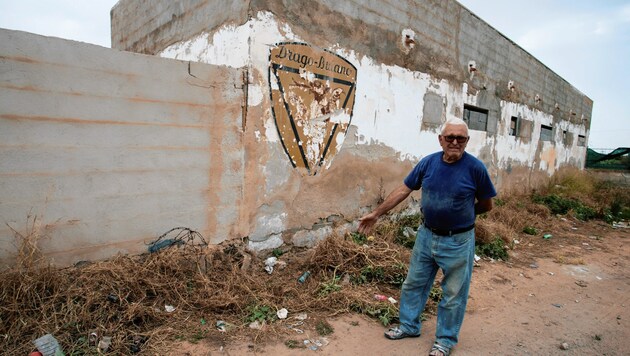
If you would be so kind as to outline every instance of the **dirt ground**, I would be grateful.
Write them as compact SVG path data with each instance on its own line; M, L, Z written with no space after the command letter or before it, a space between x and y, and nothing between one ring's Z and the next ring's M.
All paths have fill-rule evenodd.
M547 230L535 236L521 234L510 253L510 260L506 262L481 259L475 268L467 312L461 332L459 345L452 351L454 355L630 355L630 341L630 228L614 228L600 221L583 222L568 218L554 218ZM195 344L185 343L176 345L175 355L243 355L272 354L277 356L317 354L328 355L426 355L433 341L436 317L432 316L423 323L422 337L393 341L385 339L383 333L386 329L376 320L357 314L339 316L311 315L300 325L271 342L250 341L224 344L207 339ZM315 329L315 320L325 318L335 331L323 338ZM301 322L290 315L283 323L296 325ZM542 234L552 233L551 239L543 239ZM304 340L309 340L312 348L304 347ZM287 342L297 346L289 349Z

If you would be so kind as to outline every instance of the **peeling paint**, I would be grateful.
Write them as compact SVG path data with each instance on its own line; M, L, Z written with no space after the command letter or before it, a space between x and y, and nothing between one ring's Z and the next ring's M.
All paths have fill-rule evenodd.
M263 93L262 89L260 85L250 84L249 83L248 90L248 106L256 106L260 105L263 101Z
M281 202L276 202L272 205L267 205L263 206L258 209L258 214L254 228L254 231L249 235L251 241L259 241L264 240L267 236L280 233L286 229L286 222L288 215L287 213L282 211L284 206Z
M259 241L255 241L251 240L248 241L248 249L252 251L258 252L275 249L283 245L284 243L281 234L272 234L274 235L267 236L263 239Z

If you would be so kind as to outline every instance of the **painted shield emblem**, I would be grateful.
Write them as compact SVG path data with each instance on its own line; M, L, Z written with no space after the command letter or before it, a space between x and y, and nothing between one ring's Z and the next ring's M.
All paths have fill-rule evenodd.
M333 158L341 147L351 121L355 95L356 69L350 62L331 52L313 47L304 43L277 43L270 52L269 80L273 115L280 138L292 165L306 175L315 175L322 167L329 168Z

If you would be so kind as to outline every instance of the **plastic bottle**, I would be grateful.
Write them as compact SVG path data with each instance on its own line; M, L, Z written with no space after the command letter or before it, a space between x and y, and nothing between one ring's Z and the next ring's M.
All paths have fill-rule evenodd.
M301 283L305 283L306 280L310 275L311 274L310 271L306 271L298 278L298 282Z

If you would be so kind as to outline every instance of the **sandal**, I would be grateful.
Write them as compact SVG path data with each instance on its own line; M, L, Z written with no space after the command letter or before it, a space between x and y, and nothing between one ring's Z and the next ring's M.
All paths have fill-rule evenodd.
M451 349L445 346L443 346L435 342L433 345L429 354L429 356L449 356L451 351Z
M409 337L418 337L421 335L419 334L409 334L400 329L400 327L393 327L388 330L388 331L384 333L385 337L391 340L397 340Z

